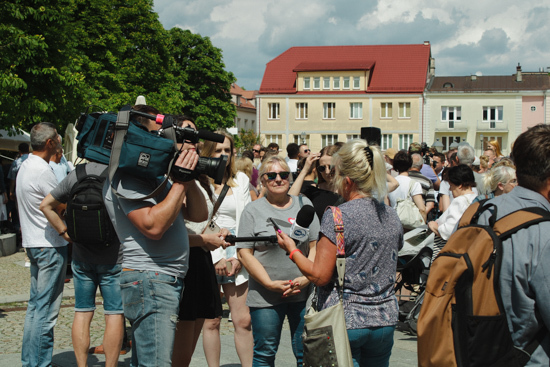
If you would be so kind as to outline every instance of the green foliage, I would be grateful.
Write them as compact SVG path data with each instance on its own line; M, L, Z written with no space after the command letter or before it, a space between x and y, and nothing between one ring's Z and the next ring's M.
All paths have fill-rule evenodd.
M241 129L238 136L243 148L242 150L252 150L255 144L261 144L261 140L259 135L256 134L253 130L249 130Z
M28 130L37 122L50 121L56 124L60 132L91 104L94 110L118 110L121 106L134 103L137 95L144 95L148 103L167 113L185 113L194 117L200 127L212 129L233 126L235 111L229 92L231 83L235 81L233 74L224 70L221 51L213 46L208 38L175 28L169 31L164 29L153 10L153 0L4 0L0 6L0 127L14 126Z

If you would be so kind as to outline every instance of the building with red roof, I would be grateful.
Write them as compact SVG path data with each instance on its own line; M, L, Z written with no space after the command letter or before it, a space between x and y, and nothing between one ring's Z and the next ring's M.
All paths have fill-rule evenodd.
M429 41L422 44L403 45L322 46L308 47L292 47L273 59L267 64L257 99L257 118L259 122L258 131L264 139L264 146L274 141L284 148L290 142L307 143L314 152L319 151L324 146L359 137L361 127L379 127L382 131L382 149L392 147L405 150L412 141L419 141L422 134L423 96L424 90L434 71Z
M232 97L232 101L236 108L235 126L236 130L231 131L236 134L243 129L248 130L257 131L256 116L256 97L257 91L245 91L235 83L232 83L230 92Z

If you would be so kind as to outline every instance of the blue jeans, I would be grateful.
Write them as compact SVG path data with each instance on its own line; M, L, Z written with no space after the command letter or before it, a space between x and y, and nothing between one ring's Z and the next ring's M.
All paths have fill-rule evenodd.
M304 327L305 302L283 303L272 307L260 308L250 307L251 322L254 341L253 367L275 366L275 358L279 345L284 319L287 315L289 323L292 343L292 349L297 361L297 366L302 367L303 352L302 335Z
M77 261L73 259L72 264L73 277L75 293L75 312L88 312L96 310L95 301L97 288L99 287L103 298L103 306L105 315L114 314L123 314L123 309L119 279L122 268L120 264L94 264Z
M25 318L21 358L23 366L51 366L54 338L54 327L56 323L61 303L67 264L67 246L53 248L27 248L26 251L31 263L30 272L31 276L30 297Z
M171 358L173 349L176 324L178 317L179 305L183 287L183 279L153 271L122 271L120 278L120 284L125 317L129 320L132 326L133 337L131 366L171 366Z
M376 327L360 329L354 329L348 330L348 336L350 343L354 367L364 366L373 367L385 367L389 366L389 361L394 341L394 336L395 326L388 326L384 327Z

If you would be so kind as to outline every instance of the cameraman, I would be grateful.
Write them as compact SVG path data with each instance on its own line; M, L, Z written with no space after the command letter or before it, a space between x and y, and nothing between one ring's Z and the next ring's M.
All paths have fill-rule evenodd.
M120 279L120 283L125 317L131 321L133 338L132 349L132 366L169 366L171 362L175 329L183 283L188 267L189 242L184 220L184 216L192 221L205 221L208 215L204 197L193 180L186 182L175 181L165 187L159 195L150 199L133 201L127 199L141 197L153 191L159 184L158 180L117 173L113 180L113 187L126 198L119 197L112 192L109 181L104 185L105 204L123 246L123 269ZM198 163L198 154L193 150L184 150L179 156L174 165L193 171ZM158 130L156 122L140 116L134 119L150 131ZM157 110L150 106L140 105L132 108L153 115L159 114ZM186 205L182 206L185 198Z

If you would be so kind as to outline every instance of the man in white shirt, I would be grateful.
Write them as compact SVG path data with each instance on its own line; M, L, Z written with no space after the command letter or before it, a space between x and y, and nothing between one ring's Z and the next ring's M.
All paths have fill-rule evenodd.
M54 125L47 122L42 122L33 127L30 135L33 152L22 164L17 175L16 184L16 195L19 211L23 245L31 262L30 271L31 277L30 298L28 303L24 327L22 350L22 366L51 366L53 350L54 335L53 331L58 315L61 303L67 262L67 242L69 238L66 232L58 233L50 224L39 208L42 201L57 184L57 180L53 171L48 162L59 146L58 134Z

